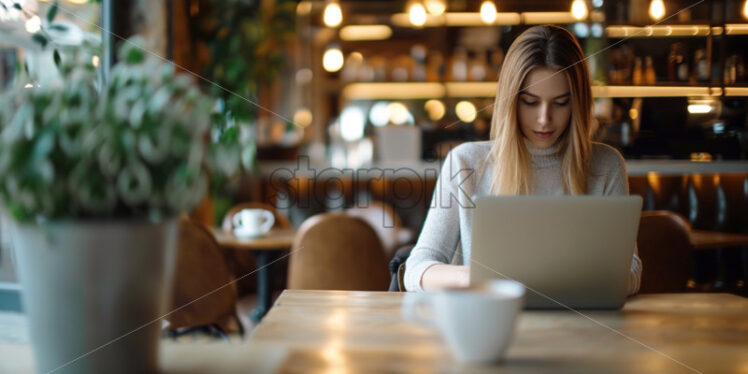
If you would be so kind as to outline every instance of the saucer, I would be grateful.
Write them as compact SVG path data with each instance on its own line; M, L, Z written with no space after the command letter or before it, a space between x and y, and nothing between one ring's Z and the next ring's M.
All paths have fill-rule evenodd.
M233 231L234 236L244 239L248 239L261 237L267 234L267 232L256 231L254 232L243 231L239 228L235 228Z

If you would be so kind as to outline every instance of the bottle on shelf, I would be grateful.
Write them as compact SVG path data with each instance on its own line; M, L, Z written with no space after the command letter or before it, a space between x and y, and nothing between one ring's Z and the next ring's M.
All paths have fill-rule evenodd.
M694 54L694 73L696 80L700 82L704 82L709 80L709 73L705 49L697 49Z
M633 85L642 85L644 82L644 74L641 57L636 57L634 61L634 66L632 74L632 81Z
M683 44L679 42L671 44L670 52L668 58L668 79L673 82L679 81L682 82L687 82L689 79L689 68L687 60L685 57L685 49Z
M679 53L678 50L678 43L674 43L670 45L670 50L668 56L667 70L668 76L668 81L672 82L676 82L677 66L677 61Z
M437 51L433 51L428 54L426 70L426 75L427 81L432 82L438 82L443 80L445 72L445 67L444 58L441 52Z
M647 85L652 85L656 84L656 73L653 64L653 60L651 56L645 56L644 83Z
M464 48L459 47L455 49L453 57L452 57L450 73L451 73L451 80L456 81L467 81L468 66L468 62L467 53Z
M504 53L502 48L498 47L494 48L490 51L489 66L489 72L486 78L489 81L497 81L498 77L504 58Z
M413 64L410 56L405 55L401 55L395 59L392 65L392 69L390 74L392 81L399 82L407 82L409 79L409 74L410 68Z
M470 81L484 81L486 77L487 73L487 68L485 58L485 51L478 51L473 54L472 58L470 58L468 68L468 77Z
M737 80L737 72L736 55L732 55L726 59L724 70L724 84L729 85L734 84Z
M413 63L412 67L411 76L413 81L426 81L427 77L425 63L426 65L426 59L427 51L425 46L421 44L416 44L411 47L410 53Z

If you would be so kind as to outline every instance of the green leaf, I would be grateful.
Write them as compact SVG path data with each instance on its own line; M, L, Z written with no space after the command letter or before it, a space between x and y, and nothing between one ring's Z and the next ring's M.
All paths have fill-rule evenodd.
M45 48L48 43L48 41L46 37L40 34L35 34L32 36L32 40L42 46L42 48Z
M65 32L69 31L69 27L67 25L59 23L55 23L50 26L49 25L49 29L61 32Z
M126 63L131 64L135 64L142 63L145 59L145 55L143 51L140 47L132 47L134 48L130 48L127 54L125 59Z
M53 57L55 65L59 67L60 66L61 58L58 50L56 48L53 53Z
M50 24L54 19L58 11L58 3L56 0L50 7L47 12L47 20Z

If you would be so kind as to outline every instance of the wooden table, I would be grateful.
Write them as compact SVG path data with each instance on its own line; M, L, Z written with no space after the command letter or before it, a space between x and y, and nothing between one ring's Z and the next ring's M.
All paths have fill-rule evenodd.
M666 294L637 296L629 301L621 312L583 312L587 317L568 311L532 311L521 314L514 342L503 363L490 366L465 366L454 361L436 329L405 322L400 312L404 293L332 291L296 291L284 291L266 317L246 341L201 343L162 341L160 359L161 373L359 373L456 373L460 372L501 373L748 373L748 299L726 294ZM29 344L22 342L5 342L0 330L0 373L30 373L32 368Z
M295 235L295 229L274 229L261 237L251 238L242 238L235 236L232 232L226 231L220 228L214 228L213 233L216 240L221 247L237 250L248 250L255 256L257 264L257 285L258 305L250 314L251 320L256 324L264 317L271 305L272 301L272 287L273 267L274 263L278 258L292 247L293 242Z
M731 233L699 230L691 230L689 237L691 244L695 249L713 249L731 247L748 246L748 235Z
M285 290L267 316L251 335L250 342L275 345L287 349L288 353L278 372L452 372L563 373L748 373L748 300L730 294L667 294L638 296L630 300L621 311L582 312L590 318L568 311L528 311L521 315L515 340L503 363L493 366L463 366L453 360L436 329L408 323L401 317L401 304L405 293Z
M175 342L165 339L161 343L159 355L159 374L221 374L250 373L254 374L271 373L277 373L282 362L287 357L287 353L282 347L261 345L247 342L202 342L198 343L184 342ZM30 374L35 373L31 348L28 344L8 343L0 343L0 373L7 374Z

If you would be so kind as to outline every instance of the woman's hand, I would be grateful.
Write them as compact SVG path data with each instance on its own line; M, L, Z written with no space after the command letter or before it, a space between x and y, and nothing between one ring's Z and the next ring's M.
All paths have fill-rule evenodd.
M421 281L422 288L426 291L436 291L444 288L465 287L469 286L470 280L470 267L463 265L456 265L436 264L429 267L423 274Z

